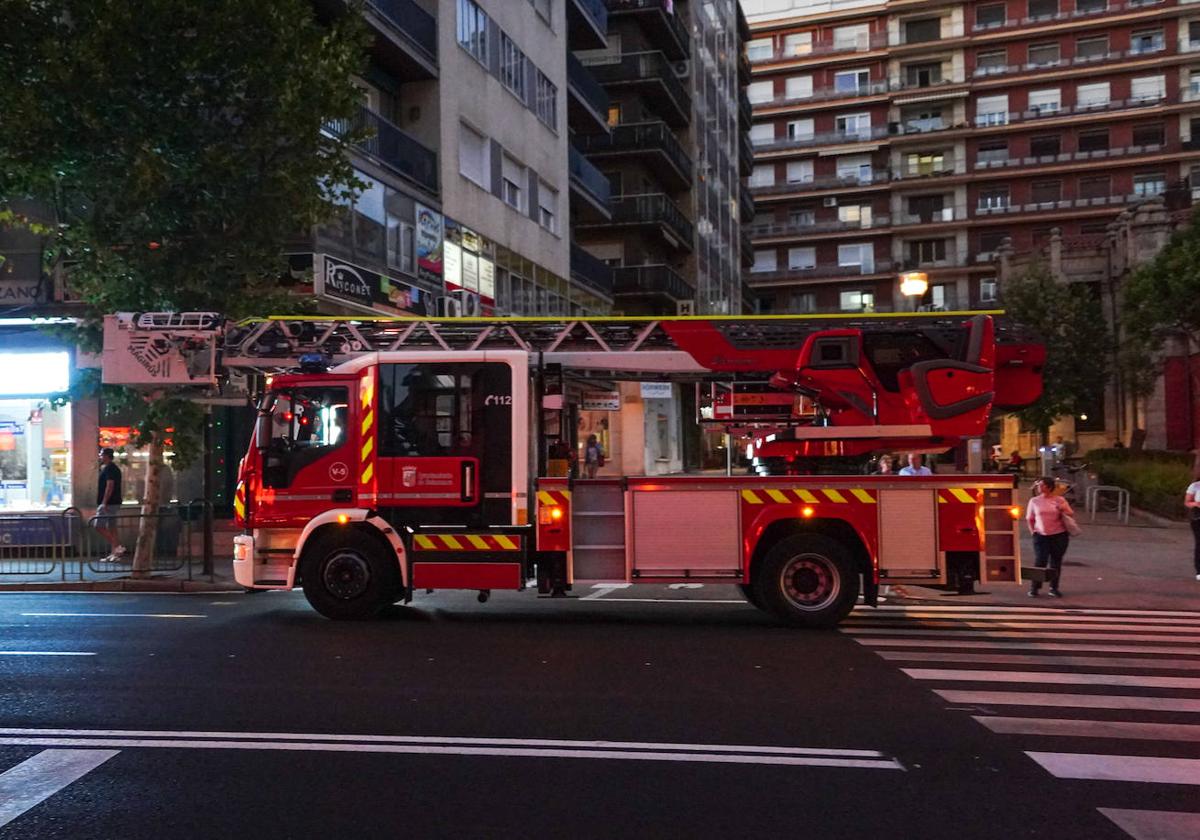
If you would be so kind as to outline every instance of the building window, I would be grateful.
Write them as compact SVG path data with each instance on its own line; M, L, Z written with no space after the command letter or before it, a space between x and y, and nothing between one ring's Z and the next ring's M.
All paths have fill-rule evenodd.
M750 187L761 187L770 186L775 184L775 168L773 164L755 166L752 170L749 181Z
M910 263L917 265L946 261L947 252L947 241L943 239L914 240L908 243L908 253Z
M415 275L414 258L414 226L389 215L388 220L387 262L389 267L408 275Z
M1078 151L1083 152L1092 153L1100 151L1107 151L1109 148L1109 133L1107 129L1097 129L1095 130L1083 131L1079 133L1077 143Z
M1132 142L1134 146L1146 147L1153 146L1161 146L1164 142L1164 127L1162 123L1151 123L1149 124L1134 125L1132 132Z
M1107 35L1078 38L1076 42L1075 55L1077 60L1093 60L1107 57L1109 50L1109 39Z
M976 75L986 75L1004 72L1007 68L1007 51L1002 49L978 54L976 58Z
M1138 101L1145 101L1158 100L1165 97L1165 75L1157 75L1156 76L1136 77L1131 80L1131 99Z
M977 150L977 161L980 163L990 163L1008 160L1009 154L1007 141L1000 140L998 141L988 141L980 143Z
M1140 173L1134 175L1133 180L1134 195L1142 197L1156 196L1166 192L1166 178L1164 173L1160 172Z
M856 69L834 73L834 88L836 92L850 94L867 92L869 88L869 69Z
M838 218L839 222L858 227L865 228L870 228L872 221L872 208L868 205L841 205L838 209Z
M1028 46L1028 65L1032 67L1049 66L1057 64L1060 59L1060 48L1057 42L1037 44Z
M905 176L928 176L946 171L945 153L941 151L936 152L912 153L907 154L905 160Z
M1033 136L1030 141L1030 156L1036 158L1041 158L1054 157L1061 153L1061 139L1059 135Z
M941 62L909 65L904 66L905 84L910 87L928 87L940 83L943 79Z
M814 161L808 158L807 160L789 161L786 167L786 174L787 182L791 184L806 183L811 183L814 179Z
M1188 21L1188 45L1190 49L1195 49L1200 48L1200 20Z
M1031 201L1035 204L1050 204L1060 201L1062 196L1062 183L1058 180L1051 181L1036 181L1031 184Z
M816 312L816 297L815 293L809 292L794 292L789 295L788 306L788 312L798 314L806 314Z
M763 103L771 101L774 96L774 83L770 81L755 82L747 86L746 91L746 95L751 103Z
M753 145L763 145L775 142L775 126L770 123L760 123L752 126L749 132L749 139Z
M1164 49L1164 34L1162 29L1135 31L1131 37L1131 53L1140 54L1156 52Z
M747 57L751 62L770 60L773 56L774 52L771 38L763 38L751 40L746 43L746 51Z
M839 296L839 304L842 311L874 311L874 295L873 291L856 290L851 291L842 291Z
M1001 187L993 187L981 189L978 198L978 208L984 210L1002 209L1009 206L1009 191L1007 186Z
M986 231L980 233L979 240L979 251L981 256L985 254L989 256L998 250L1009 236L1008 231Z
M836 158L836 174L840 180L861 184L871 183L873 179L873 169L870 155L847 155Z
M788 267L792 270L810 270L816 268L816 252L815 247L795 247L788 250Z
M618 102L610 102L607 114L606 122L609 127L615 127L621 123L622 113L622 105Z
M1078 85L1076 95L1077 107L1098 107L1107 105L1110 100L1110 83L1106 82L1083 84Z
M904 43L909 44L941 40L941 17L933 17L906 21L903 24L905 39Z
M794 209L789 212L789 225L796 227L811 226L815 223L815 211L811 209Z
M1029 0L1028 5L1028 17L1032 19L1041 19L1053 17L1058 14L1059 8L1059 0Z
M457 33L458 43L481 63L486 67L488 62L488 18L481 8L472 0L458 0L457 9Z
M540 120L553 130L557 131L557 87L547 76L538 70L536 77L536 112ZM610 119L613 111L610 107ZM617 110L619 120L619 104Z
M998 284L995 278L985 278L980 280L979 291L979 298L981 303L990 303L997 301L998 291Z
M787 123L787 138L790 140L801 141L812 140L814 137L814 122L812 118L803 119L791 121Z
M538 181L539 224L552 233L558 233L559 228L558 217L558 200L559 194L557 190L544 181Z
M813 37L811 32L785 34L783 45L783 54L785 57L790 56L801 56L810 54L812 51L812 45Z
M854 267L859 269L859 273L865 274L874 272L874 255L873 246L869 243L852 243L838 245L838 264L842 267Z
M775 249L767 250L754 250L754 263L751 269L751 273L756 273L773 272L777 270L777 253Z
M1006 7L1004 3L996 3L992 4L982 5L976 7L976 19L975 26L980 29L1001 26L1006 22Z
M489 145L487 139L481 134L464 124L460 124L459 141L459 157L460 173L473 182L482 187L487 188L489 177Z
M812 75L810 75L788 77L785 81L785 97L790 100L811 98L813 91Z
M835 27L833 35L833 47L837 50L851 50L862 51L869 48L869 24L857 24Z
M1038 115L1050 114L1060 110L1061 102L1060 88L1051 88L1030 91L1028 97L1029 110Z
M1081 178L1079 184L1079 198L1086 199L1107 198L1111 193L1111 181L1110 176L1092 176Z
M842 135L860 139L868 139L870 135L870 113L865 113L838 115L835 119L835 131Z
M1107 0L1076 0L1075 6L1078 13L1096 13L1105 11L1107 8Z
M976 125L982 126L1007 124L1009 115L1008 108L1008 98L1007 94L988 96L982 96L977 99L976 106Z
M501 32L500 41L500 79L503 85L523 100L525 88L525 56L512 39L505 33Z
M526 168L521 164L506 154L502 156L501 169L501 198L509 205L519 211L523 212L527 209L524 186L527 182Z

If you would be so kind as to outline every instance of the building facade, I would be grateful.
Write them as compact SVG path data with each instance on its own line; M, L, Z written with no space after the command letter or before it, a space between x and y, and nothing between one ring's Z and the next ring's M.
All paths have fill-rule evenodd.
M1017 254L1043 248L1055 228L1067 239L1100 235L1123 210L1191 182L1193 167L1200 165L1200 4L1170 0L1016 0L848 2L833 0L743 0L750 17L754 161L751 184L759 215L748 228L755 260L748 278L760 312L834 312L988 308L997 300L996 250L1007 240ZM920 298L904 298L898 276L910 270L926 274L929 290Z

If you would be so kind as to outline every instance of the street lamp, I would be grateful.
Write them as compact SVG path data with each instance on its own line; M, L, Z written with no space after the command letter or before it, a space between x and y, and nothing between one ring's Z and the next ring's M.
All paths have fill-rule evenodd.
M912 310L917 311L920 300L928 290L928 277L925 272L917 271L912 271L900 274L900 289L901 293L912 300Z

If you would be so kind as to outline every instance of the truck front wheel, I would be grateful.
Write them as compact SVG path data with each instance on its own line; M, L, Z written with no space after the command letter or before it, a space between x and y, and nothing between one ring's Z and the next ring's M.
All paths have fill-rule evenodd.
M396 562L387 557L376 540L358 531L338 528L318 536L313 543L305 548L300 568L303 591L310 604L322 615L329 618L351 620L372 618L393 601L400 583Z
M859 577L847 550L837 541L821 534L797 534L781 540L768 551L755 577L755 586L760 604L783 622L794 626L817 627L833 627L855 607L859 591Z

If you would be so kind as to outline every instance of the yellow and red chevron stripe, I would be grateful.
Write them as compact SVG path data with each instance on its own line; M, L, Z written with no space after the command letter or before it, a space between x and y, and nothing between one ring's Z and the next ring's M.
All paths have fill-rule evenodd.
M776 503L798 503L813 504L825 502L837 504L877 504L876 492L860 488L833 489L771 488L769 489L742 489L741 495L744 502L753 505Z
M938 491L938 501L943 504L948 503L953 503L976 504L977 500L976 496L977 490L972 488L949 488Z
M360 446L360 485L368 485L374 477L374 431L375 423L374 400L374 385L373 372L369 370L360 380L359 396L362 419L361 423Z
M552 489L546 489L537 491L537 496L539 504L569 506L572 493L568 490Z
M413 539L413 546L416 551L446 551L463 552L486 551L519 551L521 547L521 537L517 535L489 534L416 534Z

